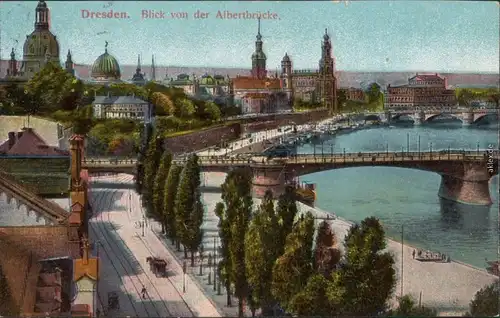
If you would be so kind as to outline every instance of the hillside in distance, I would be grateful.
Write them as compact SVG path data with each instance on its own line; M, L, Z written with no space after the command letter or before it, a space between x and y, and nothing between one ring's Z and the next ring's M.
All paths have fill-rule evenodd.
M356 88L365 87L367 83L375 82L384 88L388 85L402 85L407 84L408 79L414 76L417 72L364 72L346 71L338 70L337 74L339 81L339 87L354 87ZM250 70L245 68L186 67L178 66L156 66L156 80L161 80L175 78L180 74L195 75L199 77L206 74L213 75L220 75L234 77L239 75L245 76L250 74ZM499 74L473 73L437 73L441 76L446 78L449 85L456 87L499 87L500 78ZM90 78L91 65L74 64L75 70L78 77L85 80ZM136 70L136 65L121 65L122 79L126 81L131 79ZM2 60L0 64L0 77L4 78L8 65L8 60ZM145 73L147 78L151 78L152 70L151 66L147 65L142 67L142 72ZM274 75L275 70L270 70L270 75ZM431 72L420 72L423 74L428 74Z

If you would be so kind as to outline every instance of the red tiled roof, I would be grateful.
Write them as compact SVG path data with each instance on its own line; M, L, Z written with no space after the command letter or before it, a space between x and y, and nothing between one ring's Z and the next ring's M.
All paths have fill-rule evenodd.
M279 79L271 78L264 79L260 79L249 77L237 77L232 80L234 90L235 89L281 89L281 83Z
M0 152L9 155L40 155L44 156L65 155L69 155L69 152L63 150L56 147L52 147L47 144L32 128L26 128L19 132L14 134L15 136L14 144L10 147L11 141L7 140L0 147Z

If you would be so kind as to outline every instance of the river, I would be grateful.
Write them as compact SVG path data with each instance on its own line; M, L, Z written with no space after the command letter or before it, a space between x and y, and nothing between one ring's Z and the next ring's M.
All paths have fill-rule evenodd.
M323 210L333 212L339 216L351 221L359 221L369 216L377 216L384 226L389 237L400 241L403 233L403 238L406 243L419 247L448 254L451 258L482 268L486 267L486 259L493 260L498 259L499 229L498 176L493 177L490 184L490 191L494 204L488 207L461 205L442 200L437 195L441 179L438 174L419 170L387 167L364 167L333 170L302 176L301 181L317 183L317 206ZM449 124L432 124L427 126L393 127L383 127L360 130L346 134L324 137L322 143L306 144L298 147L298 153L344 152L372 152L397 151L406 150L409 143L410 151L418 151L420 138L420 151L455 149L476 150L490 147L498 148L498 127L465 127Z

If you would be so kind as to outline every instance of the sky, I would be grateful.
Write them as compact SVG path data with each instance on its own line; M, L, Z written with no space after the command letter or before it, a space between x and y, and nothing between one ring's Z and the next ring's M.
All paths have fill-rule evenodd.
M276 14L277 19L262 19L261 28L268 69L275 70L286 52L292 59L294 69L316 69L320 58L322 37L327 27L331 37L338 70L349 71L408 71L451 72L499 72L499 6L497 1L380 1L373 0L344 2L332 1L198 1L175 2L151 1L47 1L51 14L51 32L56 35L60 46L62 63L69 48L76 64L91 64L104 50L105 41L109 42L109 52L117 58L120 64L136 64L138 53L143 56L144 64L149 64L154 53L157 65L167 66L218 67L233 67L250 68L258 24L256 19L222 19L217 17L217 11L264 13ZM33 31L36 1L0 2L0 57L7 59L13 46L18 57L22 56L22 47L26 36ZM124 12L126 19L83 18L82 12L110 12ZM142 9L165 13L165 19L142 19ZM198 11L210 13L206 19L195 19L193 14ZM187 12L187 18L172 18L171 13Z

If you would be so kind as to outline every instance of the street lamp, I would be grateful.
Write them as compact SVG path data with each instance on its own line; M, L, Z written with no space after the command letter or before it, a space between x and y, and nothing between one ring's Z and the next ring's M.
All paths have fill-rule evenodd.
M409 154L410 150L409 151L410 144L410 135L411 134L407 133L407 151Z
M420 158L420 150L421 138L419 134L418 137L418 154Z
M213 290L216 291L217 283L216 285L217 277L217 265L216 267L217 261L217 254L216 241L216 237L214 237L214 265L213 270L214 268L214 274L213 272L214 279Z
M403 293L404 277L404 226L402 223L401 228L401 286L400 297L403 297Z
M333 157L334 148L333 143L331 146L331 154Z
M389 149L388 142L386 142L386 155L390 154L389 153Z
M343 150L343 154L344 160L345 162L346 155L346 151L344 147Z
M480 150L480 143L478 140L477 145L477 154L479 154Z

